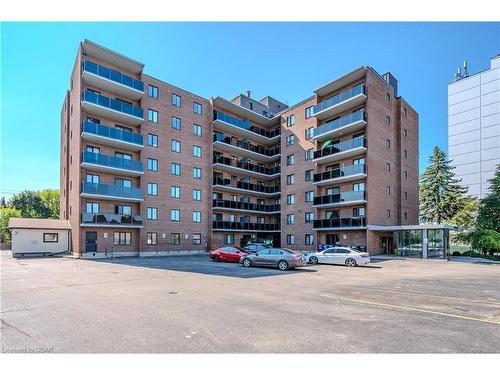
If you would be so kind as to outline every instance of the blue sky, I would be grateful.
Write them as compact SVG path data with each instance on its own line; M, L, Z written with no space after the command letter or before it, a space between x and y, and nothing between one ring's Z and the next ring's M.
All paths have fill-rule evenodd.
M1 41L1 192L59 187L59 144L60 110L79 42L86 38L143 62L148 74L208 98L217 95L229 98L250 89L254 98L271 95L291 105L311 95L315 88L361 65L369 65L382 74L389 70L399 81L399 93L420 113L420 170L424 169L434 144L447 150L447 85L452 79L457 67L466 59L472 73L488 68L490 58L500 52L500 23L4 23L0 25Z

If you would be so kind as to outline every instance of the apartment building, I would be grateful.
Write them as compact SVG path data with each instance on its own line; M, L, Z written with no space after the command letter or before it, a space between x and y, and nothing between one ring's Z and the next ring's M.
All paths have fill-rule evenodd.
M322 245L335 244L365 248L374 253L390 252L394 243L394 226L418 224L418 114L398 95L396 79L389 73L382 76L369 67L361 67L315 90L314 95L291 107L271 97L255 100L248 91L230 100L219 97L206 99L145 74L143 64L85 39L79 48L61 113L61 218L69 220L72 228L72 250L78 256L162 255L183 252L202 252L209 248L229 244L238 246L250 241L263 241L301 251L310 251Z
M493 178L496 167L500 162L500 54L490 60L490 69L474 74L468 74L466 65L463 72L457 73L456 80L448 85L448 155L455 169L456 177L462 180L462 184L468 188L468 193L479 198L484 198L489 192L489 180Z

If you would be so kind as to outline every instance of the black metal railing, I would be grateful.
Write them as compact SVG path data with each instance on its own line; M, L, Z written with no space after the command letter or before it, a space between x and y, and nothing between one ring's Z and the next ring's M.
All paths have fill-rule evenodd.
M257 211L265 213L276 212L280 212L280 204L271 205L261 204L242 202L227 200L223 200L213 199L213 203L212 208L225 208L239 210L253 211Z
M222 121L227 123L252 132L268 138L273 138L281 134L281 128L279 127L275 129L270 131L262 128L251 125L248 120L241 120L232 116L226 114L222 112L214 110L214 121L217 120Z
M232 183L231 179L214 177L213 180L213 185L229 186L245 190L270 194L279 193L281 189L281 185L273 186L268 186L259 184L255 184L241 181L237 181L236 183Z
M352 217L350 218L344 218L322 219L313 221L313 228L317 229L324 228L335 228L362 227L366 227L366 217Z
M348 192L343 192L336 194L322 196L318 196L314 198L314 205L320 205L333 204L345 202L362 201L366 200L366 191L346 191Z
M213 229L226 230L230 230L253 231L280 231L280 224L255 223L247 222L240 222L218 221L213 221Z
M81 220L82 224L87 224L110 225L142 225L143 221L141 215L128 215L109 213L81 213Z
M280 174L280 166L270 168L256 165L245 161L238 161L234 159L226 157L220 156L214 156L213 161L214 164L222 164L239 168L262 174L269 175Z
M315 174L314 173L313 180L314 182L318 182L331 179L350 176L360 174L366 174L366 164L356 164L358 165L353 165L337 169L327 171Z
M255 145L245 141L237 140L231 137L225 136L221 134L213 134L213 142L219 142L234 146L240 148L269 157L272 157L281 154L281 147L277 146L272 148L267 148L257 145Z

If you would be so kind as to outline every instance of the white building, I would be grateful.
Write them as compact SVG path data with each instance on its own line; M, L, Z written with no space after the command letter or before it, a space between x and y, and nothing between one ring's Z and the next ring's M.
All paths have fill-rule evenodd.
M488 194L489 180L493 177L496 166L500 161L500 53L491 60L491 69L471 75L462 73L463 77L459 77L455 82L448 84L448 156L452 163L456 167L455 172L458 178L462 179L462 184L469 187L469 193L480 198Z

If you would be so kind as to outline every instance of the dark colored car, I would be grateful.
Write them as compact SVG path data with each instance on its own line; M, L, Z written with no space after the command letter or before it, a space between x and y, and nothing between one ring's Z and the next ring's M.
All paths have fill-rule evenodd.
M243 266L248 267L255 266L276 267L283 271L292 268L303 266L305 263L304 255L284 248L271 248L269 249L263 249L255 253L249 254L241 257L240 262Z
M272 246L260 243L248 243L243 249L248 252L251 253L255 253L259 251L264 249L268 249L272 248Z
M217 248L210 251L209 256L210 259L216 262L222 261L227 262L239 262L241 256L247 255L250 253L239 247L231 246L223 246L218 248Z

